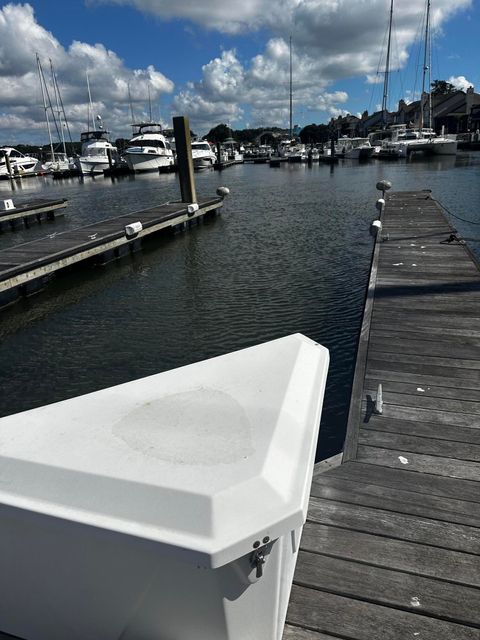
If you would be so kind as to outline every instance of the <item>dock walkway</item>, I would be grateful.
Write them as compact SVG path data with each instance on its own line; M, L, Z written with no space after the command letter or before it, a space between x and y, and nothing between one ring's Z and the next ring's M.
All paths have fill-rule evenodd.
M170 227L179 227L197 220L209 212L219 209L223 204L223 197L215 197L198 203L198 209L194 212L188 213L188 203L180 202L167 203L143 210L108 219L76 229L60 233L53 233L44 238L11 247L0 251L0 307L15 300L20 296L35 292L36 288L43 288L45 282L54 272L77 263L92 259L105 263L136 249L142 238ZM126 227L140 221L143 228L131 237L126 234Z
M445 242L453 231L442 210L428 192L392 193L384 210L382 237L376 241L355 373L343 464L314 477L308 519L304 530L283 640L324 640L332 638L355 640L480 640L480 274L475 260L463 244ZM379 383L383 389L383 414L373 412Z

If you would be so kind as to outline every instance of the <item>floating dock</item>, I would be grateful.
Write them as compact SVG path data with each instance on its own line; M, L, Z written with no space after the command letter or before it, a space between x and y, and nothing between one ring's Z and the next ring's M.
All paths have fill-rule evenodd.
M44 238L19 245L0 251L0 307L14 302L21 297L33 294L44 288L50 278L55 272L78 263L89 261L104 264L138 249L142 239L170 227L179 229L195 222L210 212L214 212L223 205L223 197L216 197L198 203L198 208L194 211L189 211L190 206L184 202L175 202L164 204L144 210L105 220L77 229L60 233L53 233Z
M426 192L392 193L383 214L383 227L376 240L361 332L342 464L323 473L320 464L312 486L308 521L304 528L283 640L320 640L338 638L353 640L479 640L480 630L480 274L476 260L456 237L439 204Z
M53 220L56 215L63 214L63 210L67 205L67 200L63 199L55 200L37 199L32 201L21 203L13 208L5 209L0 209L0 233L7 230L13 230L22 226L28 227L33 223L45 220Z

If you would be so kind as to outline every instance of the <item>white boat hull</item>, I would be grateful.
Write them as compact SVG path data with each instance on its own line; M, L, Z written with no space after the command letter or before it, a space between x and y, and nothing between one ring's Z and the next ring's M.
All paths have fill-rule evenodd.
M75 159L75 165L82 175L95 175L102 174L105 170L109 169L109 165L108 160L106 161L104 156L96 160L95 157L88 158L84 157L80 157Z
M152 171L157 170L162 167L167 167L173 165L173 155L168 156L164 155L157 155L146 153L131 153L125 152L124 158L130 170L138 172L141 171Z
M419 151L429 154L438 155L456 155L457 151L457 141L443 138L439 139L433 139L428 140L420 139L417 141L412 141L408 143L408 153Z

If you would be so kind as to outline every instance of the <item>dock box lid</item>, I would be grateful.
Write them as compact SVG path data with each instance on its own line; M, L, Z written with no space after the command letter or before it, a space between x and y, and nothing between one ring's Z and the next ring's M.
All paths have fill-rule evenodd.
M326 349L298 333L284 338L177 369L0 419L0 504L154 541L166 552L177 554L202 566L219 567L250 552L255 542L267 536L272 540L302 525L305 521L329 357Z

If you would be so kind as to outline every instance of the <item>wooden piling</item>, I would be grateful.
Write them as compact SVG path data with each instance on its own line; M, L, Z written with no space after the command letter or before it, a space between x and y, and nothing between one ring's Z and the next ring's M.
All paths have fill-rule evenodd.
M11 166L10 159L8 155L5 155L5 159L7 171L10 177L12 177L12 171Z
M173 124L177 158L177 163L179 175L182 202L193 203L197 202L196 190L195 186L193 164L190 135L189 119L183 116L173 117Z

